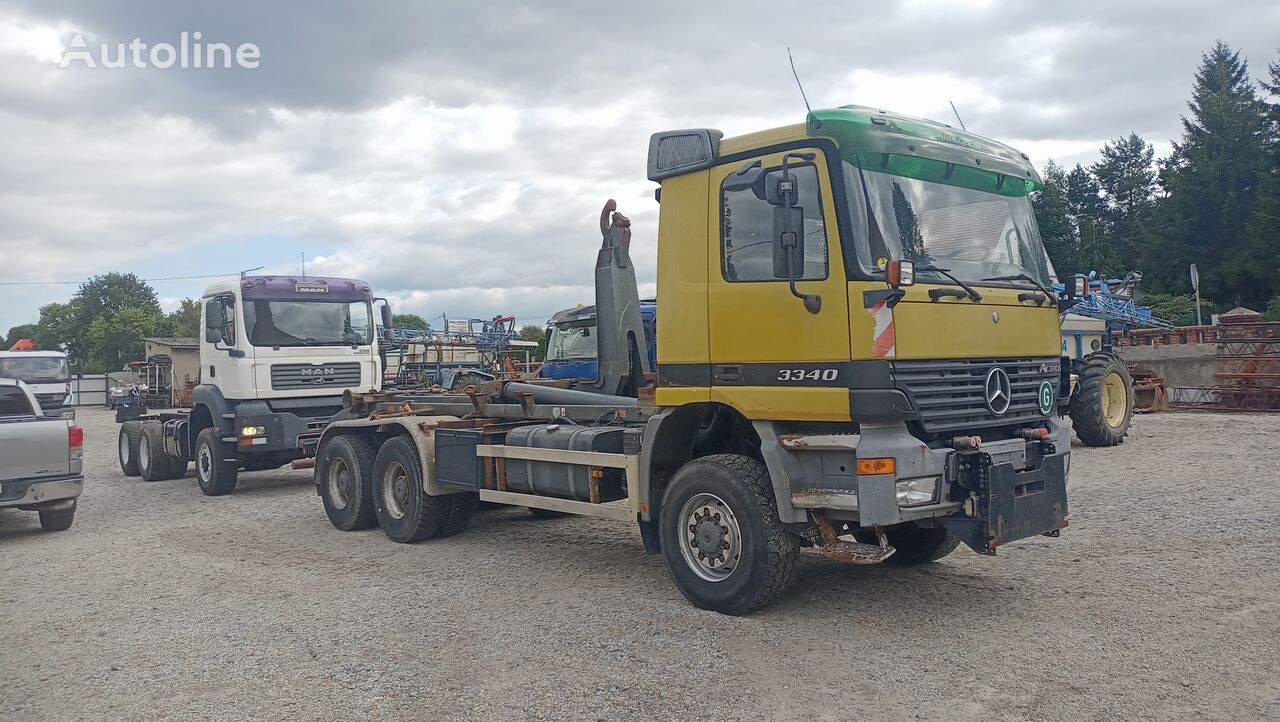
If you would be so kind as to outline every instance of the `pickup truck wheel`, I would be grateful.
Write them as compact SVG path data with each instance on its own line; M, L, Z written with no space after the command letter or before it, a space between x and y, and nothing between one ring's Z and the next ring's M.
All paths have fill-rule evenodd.
M141 477L146 481L158 481L172 478L172 460L164 450L163 437L163 426L158 422L152 421L142 423L141 434L138 445L137 462Z
M227 452L223 443L213 428L206 428L199 433L196 444L195 461L198 482L203 493L210 496L224 495L233 491L237 483L238 461L226 461Z
M746 614L765 606L782 594L793 579L800 539L786 530L778 518L776 503L767 469L760 461L739 454L717 454L692 460L678 470L662 500L660 519L661 548L669 571L680 591L693 603L702 608L734 615Z
M122 473L127 477L136 477L140 475L137 458L139 441L141 433L142 422L136 421L127 421L122 423L118 437L118 457Z
M422 481L422 466L416 447L407 437L398 436L385 441L375 458L372 493L377 520L386 535L394 541L401 543L414 543L440 535L446 526L454 507L453 495L431 496L424 491Z
M374 439L358 434L343 434L328 440L317 456L315 473L326 514L335 528L346 531L366 529L375 525L377 521L372 494L373 473L378 447Z
M76 502L74 499L71 507L67 509L56 510L38 511L39 519L42 529L46 531L64 531L68 529L72 526L76 509Z

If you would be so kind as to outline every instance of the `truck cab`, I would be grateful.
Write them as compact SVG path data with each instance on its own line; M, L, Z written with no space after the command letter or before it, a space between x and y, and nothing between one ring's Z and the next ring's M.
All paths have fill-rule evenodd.
M538 377L552 379L595 379L597 375L597 329L596 306L575 307L558 312L548 321L546 336L548 340L546 355L538 373ZM640 311L645 337L645 346L651 366L656 364L656 338L657 304L655 299L640 300Z
M311 455L320 429L343 408L343 395L380 389L384 366L373 309L374 299L368 284L357 279L292 276L247 276L209 286L202 296L201 383L192 390L192 408L189 412L161 413L158 418L124 423L119 450L124 473L164 479L185 472L187 460L194 460L201 489L210 494L226 494L234 488L238 470L267 470ZM382 323L387 334L391 330L389 307L382 305Z
M0 351L0 377L22 380L35 396L42 410L48 415L58 415L70 402L70 367L66 354L59 351L26 350L22 351Z

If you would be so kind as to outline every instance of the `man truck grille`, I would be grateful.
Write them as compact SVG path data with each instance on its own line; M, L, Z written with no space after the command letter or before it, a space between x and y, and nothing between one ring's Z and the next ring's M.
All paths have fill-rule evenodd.
M313 364L273 364L271 368L271 385L273 390L291 390L336 387L355 387L360 385L360 364L353 362Z
M941 434L966 431L976 428L1022 424L1044 418L1039 409L1039 389L1043 381L1052 382L1056 394L1059 377L1060 358L1055 357L1045 358L896 361L892 363L893 385L907 394L916 409L920 423L926 432ZM1008 408L1001 414L994 413L986 400L988 375L997 367L1007 372L1010 390ZM1002 405L998 400L995 406L999 409Z

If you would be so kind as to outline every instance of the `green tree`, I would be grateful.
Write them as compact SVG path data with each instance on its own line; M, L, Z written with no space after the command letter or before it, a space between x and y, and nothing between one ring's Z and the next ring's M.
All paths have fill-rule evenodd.
M533 341L539 343L538 348L531 351L531 358L537 361L541 361L545 358L548 339L544 328L534 325L526 325L520 329L519 338L525 341Z
M145 349L143 338L153 335L164 319L157 311L141 308L127 307L114 314L95 318L89 326L86 336L89 367L95 372L106 372L118 370L130 360L141 358Z
M1042 241L1060 279L1080 270L1075 230L1071 221L1066 192L1067 177L1065 171L1051 160L1045 166L1043 174L1044 185L1031 199Z
M1264 320L1269 321L1280 321L1280 296L1276 296L1269 302L1264 312Z
M18 341L22 339L36 339L39 331L38 325L34 324L23 324L10 328L4 342L4 348L0 350L8 349Z
M1247 303L1261 304L1268 298L1265 281L1256 275L1245 240L1247 226L1254 215L1259 186L1266 169L1264 112L1248 74L1247 62L1221 40L1205 55L1195 75L1189 115L1182 118L1183 137L1174 143L1174 152L1162 169L1161 179L1167 193L1154 217L1149 240L1150 266L1147 277L1164 290L1183 292L1190 290L1186 264L1198 263L1202 294L1225 298L1240 296Z
M1157 188L1153 146L1134 133L1107 143L1100 149L1102 159L1090 169L1103 197L1110 227L1112 243L1124 271L1142 267L1138 238L1149 219Z
M421 330L429 330L430 326L428 322L419 315L408 313L403 314L394 314L392 318L393 326L397 328Z
M161 310L154 289L134 274L113 272L95 276L81 285L75 296L81 301L81 311L89 323L102 316L112 316L127 308L135 308L160 314Z
M71 358L83 361L85 348L84 334L80 331L79 320L81 316L80 303L76 298L68 303L53 303L42 306L39 311L38 331L35 340L42 349L64 351Z
M199 300L186 298L181 301L178 309L166 315L162 322L154 332L158 335L185 338L195 338L200 336L200 329L202 308Z
M1267 154L1267 167L1259 186L1256 202L1249 220L1240 257L1241 273L1246 276L1260 298L1280 294L1280 199L1280 61L1268 64L1269 80L1260 83L1268 96L1263 105L1264 121L1264 144Z

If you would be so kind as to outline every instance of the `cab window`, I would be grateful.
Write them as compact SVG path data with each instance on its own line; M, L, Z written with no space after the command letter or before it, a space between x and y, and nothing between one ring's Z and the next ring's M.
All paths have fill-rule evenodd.
M213 298L205 303L205 327L211 330L215 329L221 331L223 339L222 344L229 347L236 345L235 330L235 318L233 301L229 299ZM223 321L220 325L217 320L219 307L221 308Z
M770 169L764 175L764 180L753 188L732 191L721 186L721 216L722 272L725 280L733 282L785 281L787 277L777 275L774 254L773 223L775 207L766 201L762 189L769 183L783 174L779 167ZM804 242L803 273L795 280L822 280L828 277L828 248L818 174L814 164L789 166L799 185L797 208L802 209Z

